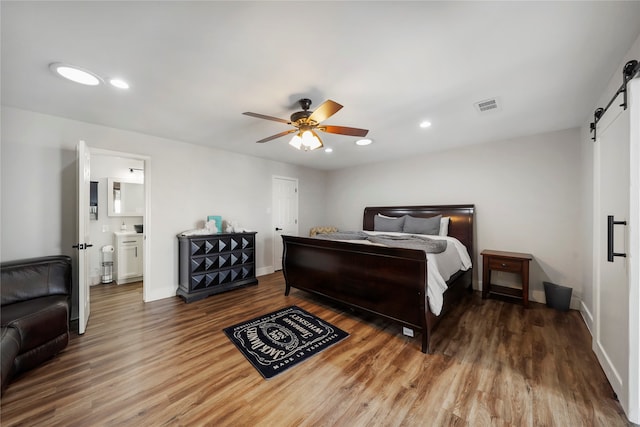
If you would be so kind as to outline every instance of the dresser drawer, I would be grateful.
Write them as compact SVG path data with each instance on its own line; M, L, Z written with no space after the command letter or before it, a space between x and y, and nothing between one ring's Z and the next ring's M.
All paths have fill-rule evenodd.
M522 271L522 261L502 258L491 257L489 261L489 269L494 270L511 272L515 272L517 273Z

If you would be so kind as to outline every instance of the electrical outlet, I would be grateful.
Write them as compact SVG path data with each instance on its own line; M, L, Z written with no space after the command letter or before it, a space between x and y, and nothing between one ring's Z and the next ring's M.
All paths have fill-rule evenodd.
M402 330L402 332L405 336L414 337L414 333L413 329L405 327L403 327Z
M102 224L102 232L109 232L110 230L110 229L109 225L104 224L103 226Z

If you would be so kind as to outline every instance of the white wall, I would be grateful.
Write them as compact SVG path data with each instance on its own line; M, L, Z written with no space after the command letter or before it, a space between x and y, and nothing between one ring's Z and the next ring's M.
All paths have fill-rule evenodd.
M1 259L6 260L60 253L74 256L76 194L75 145L82 138L92 147L150 156L151 216L148 223L152 275L147 282L153 299L174 295L177 284L177 232L201 226L207 214L217 214L258 232L257 271L264 273L272 270L271 218L267 211L271 203L271 175L298 177L300 181L300 231L303 235L312 226L333 224L345 229L361 229L363 207L375 205L475 203L476 207L476 280L481 277L480 250L487 248L530 253L534 255L531 274L532 299L544 302L542 281L546 280L572 287L576 299L583 298L584 264L584 227L585 213L581 189L584 182L584 144L579 130L575 129L474 146L397 161L345 169L328 173L169 140L11 108L2 107L2 212ZM496 279L508 282L511 278L506 275Z
M582 294L581 269L583 254L579 241L582 220L580 185L581 174L579 129L573 129L520 138L514 140L484 144L420 156L405 160L374 164L331 172L328 179L327 197L328 205L327 224L335 225L342 229L361 229L364 206L402 205L476 204L475 224L476 240L475 269L474 273L476 280L482 277L480 251L490 249L530 253L534 256L531 266L530 283L531 299L544 303L543 280L572 287L574 299L571 304L575 309ZM506 284L513 283L515 278L507 274L496 274L496 282Z
M132 153L150 157L151 169L146 171L146 183L151 188L151 212L145 232L150 250L147 262L151 263L151 276L144 279L153 300L176 294L178 272L178 250L176 234L201 226L207 215L217 214L226 219L238 221L240 226L257 231L256 271L263 274L272 271L271 216L266 212L271 205L271 175L295 177L299 179L299 223L301 232L323 221L326 173L310 169L127 131L95 125L2 106L2 153L1 260L9 260L55 254L75 255L71 247L76 237L76 143L84 139L89 147Z

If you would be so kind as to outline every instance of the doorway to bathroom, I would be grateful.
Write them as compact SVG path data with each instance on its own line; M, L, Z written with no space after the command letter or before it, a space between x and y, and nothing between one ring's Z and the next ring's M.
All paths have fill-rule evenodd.
M123 285L142 286L144 298L144 279L147 260L145 246L145 215L147 211L146 200L146 165L148 158L130 154L97 149L91 149L91 159L90 176L91 186L89 231L92 243L95 250L91 252L89 262L89 278L91 286L104 285Z

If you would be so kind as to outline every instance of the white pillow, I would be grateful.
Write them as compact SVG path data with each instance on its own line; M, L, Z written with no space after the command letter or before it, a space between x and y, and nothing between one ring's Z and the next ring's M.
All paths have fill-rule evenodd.
M447 236L448 234L448 230L450 219L450 217L442 217L440 223L439 236Z

